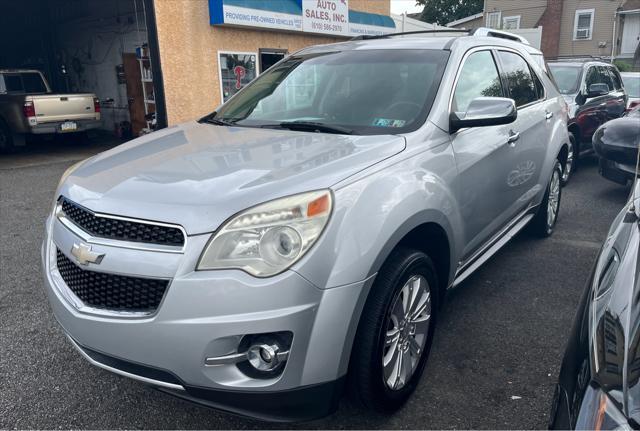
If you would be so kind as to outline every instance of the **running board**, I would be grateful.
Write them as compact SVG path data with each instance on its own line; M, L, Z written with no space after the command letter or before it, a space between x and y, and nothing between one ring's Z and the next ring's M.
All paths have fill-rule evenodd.
M473 273L477 269L487 261L506 244L528 224L535 215L535 213L528 212L520 220L512 225L512 227L508 229L504 235L503 235L488 248L479 255L471 260L469 264L461 266L457 273L451 288L455 287L461 283Z

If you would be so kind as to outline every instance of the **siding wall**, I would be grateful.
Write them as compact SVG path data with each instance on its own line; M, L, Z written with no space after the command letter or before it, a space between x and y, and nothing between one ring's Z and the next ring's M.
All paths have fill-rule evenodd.
M625 2L621 0L565 0L562 14L559 50L559 55L593 55L610 56L612 48L612 36L615 10ZM575 13L577 9L595 9L593 28L592 40L573 40L573 36ZM606 42L606 48L598 48L599 42Z
M486 17L487 13L498 11L502 11L502 18L512 16L521 15L520 28L535 28L547 5L547 0L485 0L484 4L485 20L482 25L486 24Z
M218 68L218 51L258 52L258 48L270 48L287 49L290 53L310 45L342 41L346 39L318 36L301 33L290 33L240 28L216 27L210 25L208 0L155 0L155 6L161 62L167 110L167 120L170 125L198 118L215 109L221 102ZM390 0L349 0L350 9L386 15L390 15Z

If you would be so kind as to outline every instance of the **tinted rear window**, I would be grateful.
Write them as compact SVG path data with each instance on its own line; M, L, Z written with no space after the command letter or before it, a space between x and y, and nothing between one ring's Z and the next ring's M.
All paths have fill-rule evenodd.
M9 93L25 93L29 94L36 93L46 93L47 89L41 76L37 73L15 73L11 74L4 74L4 80L6 91Z
M561 94L573 94L578 92L578 89L581 82L582 74L582 66L559 65L549 64L549 68Z

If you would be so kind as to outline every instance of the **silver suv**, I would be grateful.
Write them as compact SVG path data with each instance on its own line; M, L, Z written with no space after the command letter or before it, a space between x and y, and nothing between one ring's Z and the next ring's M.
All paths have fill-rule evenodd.
M279 62L211 114L203 118L148 135L74 165L62 176L47 224L42 253L46 290L54 313L73 345L94 365L149 384L174 395L228 411L269 420L304 420L333 412L346 384L365 407L391 413L403 404L415 388L426 364L444 293L460 283L526 225L542 237L552 234L559 210L561 166L566 157L568 139L566 103L531 54L532 47L502 37L450 33L395 35L306 48Z

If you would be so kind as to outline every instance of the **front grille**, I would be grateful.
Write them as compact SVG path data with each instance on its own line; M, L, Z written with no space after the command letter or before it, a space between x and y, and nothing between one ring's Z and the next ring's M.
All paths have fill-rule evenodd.
M64 255L61 251L57 249L57 265L62 278L69 288L85 305L95 308L117 311L138 312L145 312L149 313L155 311L159 305L169 284L168 280L153 279L118 275L87 270L81 268Z
M94 236L104 238L127 241L162 245L177 246L183 246L185 239L182 230L176 227L162 226L154 224L109 218L96 215L87 209L66 199L62 198L62 210L67 218L86 232Z

